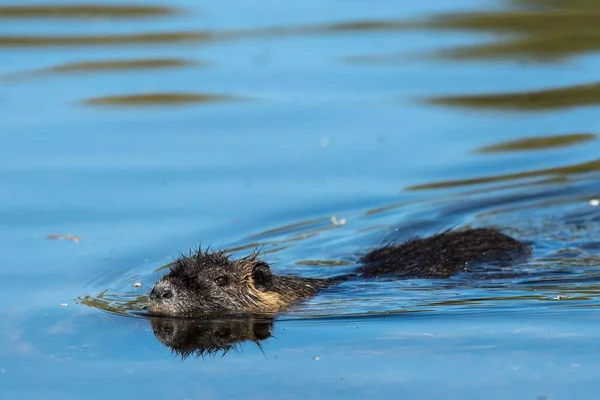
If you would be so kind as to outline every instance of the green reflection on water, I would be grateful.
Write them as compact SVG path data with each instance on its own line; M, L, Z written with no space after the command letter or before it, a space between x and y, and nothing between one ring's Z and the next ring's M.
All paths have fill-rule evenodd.
M473 12L458 14L443 14L435 16L423 22L422 27L435 30L447 30L468 31L482 33L499 33L504 34L496 40L489 43L453 48L439 51L435 54L445 57L462 59L479 58L485 59L504 58L523 58L541 60L556 60L584 53L600 50L600 1L558 1L550 2L526 0L517 0L512 2L517 8L487 12Z
M600 104L600 83L596 82L591 84L578 85L533 91L471 95L465 95L430 97L426 101L433 104L452 106L516 110L531 111L586 106Z
M68 75L90 73L100 73L114 71L136 71L166 69L173 69L191 67L207 67L211 63L181 58L149 58L147 59L127 59L103 60L72 62L39 69L13 72L0 75L0 80L5 81L15 81L43 76L45 75L60 74Z
M575 133L573 134L556 135L550 136L545 136L526 138L510 141L500 143L479 148L475 150L475 152L482 153L498 153L520 151L527 151L566 147L588 142L596 139L596 135L591 133Z
M592 161L576 164L560 167L548 168L501 175L495 175L476 178L444 181L411 186L405 189L411 191L421 190L438 189L465 186L491 183L505 181L539 177L547 175L574 175L600 171L600 158Z
M93 106L138 106L169 105L198 104L240 100L242 99L231 96L216 94L190 93L174 93L161 93L139 94L112 96L106 96L91 98L84 101L83 104Z
M8 5L0 6L0 19L48 18L72 18L76 19L87 18L125 18L154 17L174 14L181 11L170 7L145 5L127 4L101 5L103 4L68 4L64 4Z
M154 44L164 44L194 41L205 41L215 38L213 33L202 31L185 31L183 32L168 32L129 34L101 35L52 35L36 36L32 35L14 36L0 36L0 47L39 47L62 46L94 46L117 45Z
M171 68L177 68L181 67L203 65L202 63L191 60L179 58L152 58L150 59L136 59L114 60L105 60L69 63L59 65L42 70L41 72L58 73L83 72L90 72L110 70L124 70L131 69L135 70L144 69Z

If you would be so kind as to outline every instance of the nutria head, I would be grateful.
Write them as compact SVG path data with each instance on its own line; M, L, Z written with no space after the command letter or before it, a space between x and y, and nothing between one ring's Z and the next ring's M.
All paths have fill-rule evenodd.
M236 260L231 260L227 254L221 251L207 251L199 250L189 255L183 255L176 260L168 273L156 283L149 295L148 312L153 315L177 316L186 317L208 315L220 315L276 312L284 305L280 295L273 290L274 278L269 265L258 258L258 253Z

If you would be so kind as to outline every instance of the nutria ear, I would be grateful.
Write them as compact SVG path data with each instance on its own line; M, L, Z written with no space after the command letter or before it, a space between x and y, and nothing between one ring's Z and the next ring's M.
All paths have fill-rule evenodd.
M268 264L262 261L258 261L253 265L252 274L253 281L256 288L261 291L265 291L269 289L272 285L273 277L272 273Z

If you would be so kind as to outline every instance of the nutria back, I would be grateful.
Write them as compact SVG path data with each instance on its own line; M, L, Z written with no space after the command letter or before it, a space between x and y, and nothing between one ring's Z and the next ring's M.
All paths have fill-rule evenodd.
M480 228L458 231L447 231L424 238L415 238L399 245L389 245L373 250L361 258L362 266L356 270L364 279L386 276L392 276L399 279L432 278L446 278L460 272L465 272L471 267L484 264L503 266L511 265L526 260L531 251L530 247L497 230L488 228Z

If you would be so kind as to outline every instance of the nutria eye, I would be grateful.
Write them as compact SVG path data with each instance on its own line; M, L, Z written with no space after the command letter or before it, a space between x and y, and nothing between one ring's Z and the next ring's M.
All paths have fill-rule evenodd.
M219 286L225 286L229 284L229 278L226 276L221 276L215 279L215 283Z

